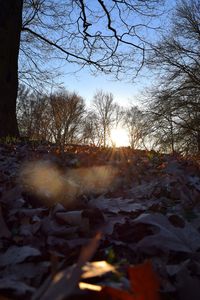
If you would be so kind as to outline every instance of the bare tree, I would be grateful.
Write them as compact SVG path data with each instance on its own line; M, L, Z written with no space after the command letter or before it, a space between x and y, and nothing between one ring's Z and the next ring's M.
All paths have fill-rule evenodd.
M98 146L102 145L103 140L102 133L101 129L98 123L98 117L96 113L90 109L85 116L83 121L82 140L83 144L90 144Z
M173 153L178 150L177 135L178 137L177 126L176 122L178 122L175 108L174 103L174 99L169 91L164 90L154 89L150 95L150 101L149 105L147 109L148 119L148 125L151 137L155 141L154 145L160 149L160 150L169 152Z
M39 95L32 92L23 85L20 85L18 94L17 109L17 116L19 125L20 135L24 137L35 140L40 140L49 141L52 139L50 130L51 122L52 116L51 118L49 106L49 101L47 96L42 94Z
M157 134L163 130L161 136L164 144L170 144L171 151L179 149L185 152L192 151L200 152L200 100L199 96L200 90L200 12L200 2L197 0L181 0L177 5L175 12L172 18L172 27L153 48L153 53L149 60L150 65L157 68L161 76L161 81L154 95L150 96L152 100L152 107L151 111L154 116L158 126Z
M70 93L64 90L54 93L49 96L44 94L31 94L30 91L23 86L21 86L18 96L18 117L20 132L31 139L42 140L46 140L58 143L62 148L67 143L71 143L77 141L79 135L81 135L81 130L83 119L85 112L85 105L83 99L75 93Z
M49 102L51 113L52 118L51 125L51 131L54 139L56 143L58 143L62 148L66 144L75 142L78 138L78 134L80 134L80 129L82 124L83 118L85 111L85 105L83 100L78 94L74 93L70 93L66 91L62 91L54 94L50 96Z
M104 93L102 90L97 92L94 96L93 103L94 108L98 118L98 125L99 127L102 131L103 142L103 146L106 147L108 143L110 136L111 128L114 124L116 119L116 108L117 106L111 93Z
M20 134L20 135L28 137L32 137L33 133L33 108L35 100L33 94L31 94L30 89L29 89L24 85L20 85L18 90L17 109L17 117L19 126Z
M200 17L200 4L198 0L181 0L177 6L172 21L172 27L161 40L160 42L153 46L154 53L149 60L149 64L152 64L155 69L156 66L160 70L164 80L169 86L176 87L176 89L183 90L190 88L195 88L200 89L200 50L200 25L199 21Z
M10 0L0 0L0 39L1 43L0 54L0 92L1 96L0 107L0 136L12 135L18 136L18 129L16 119L16 103L18 84L18 59L19 49L21 49L20 59L19 63L20 69L20 76L27 82L31 76L36 82L40 76L45 83L47 81L45 77L46 72L53 64L52 59L49 66L48 61L52 58L56 58L58 62L64 62L75 63L81 68L87 65L93 72L102 71L108 74L114 73L118 78L126 73L132 77L136 75L143 65L145 56L145 43L144 32L147 31L146 37L150 36L149 31L153 29L150 25L153 18L160 13L158 4L162 0L151 0L121 1L117 0L109 1L95 0L95 4L93 1L73 0L61 0L57 1L53 0L20 0L16 1ZM54 48L53 52L49 51Z
M124 117L124 125L127 129L130 143L131 147L134 149L140 146L141 146L142 143L145 136L145 130L144 117L144 113L136 106L132 106L132 107L126 110Z

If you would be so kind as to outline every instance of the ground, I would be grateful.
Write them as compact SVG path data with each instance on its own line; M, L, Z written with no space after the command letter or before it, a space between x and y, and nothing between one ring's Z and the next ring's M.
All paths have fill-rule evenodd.
M19 142L0 144L0 288L1 299L95 299L164 299L199 299L200 289L200 169L197 160L174 155L123 148L118 149L71 145L61 152L57 146L38 142Z

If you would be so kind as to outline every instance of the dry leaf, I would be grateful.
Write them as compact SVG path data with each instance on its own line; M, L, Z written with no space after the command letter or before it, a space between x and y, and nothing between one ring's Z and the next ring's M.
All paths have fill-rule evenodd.
M161 214L157 213L158 214L143 214L133 221L136 223L142 223L156 226L160 230L153 235L146 236L137 244L137 248L143 249L151 247L156 247L164 251L166 249L176 251L180 251L188 253L192 253L196 251L196 250L200 248L200 235L198 231L189 223L185 221L185 227L181 228L173 226L169 221L167 217Z
M131 287L133 291L136 296L136 299L147 300L156 300L160 299L158 291L159 291L159 281L157 276L153 269L152 264L149 260L143 263L143 264L132 267L129 268L129 276L131 284Z

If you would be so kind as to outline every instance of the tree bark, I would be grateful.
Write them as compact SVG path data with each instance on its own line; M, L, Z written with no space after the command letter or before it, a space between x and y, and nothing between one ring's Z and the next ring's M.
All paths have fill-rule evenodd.
M3 138L7 136L14 137L18 137L19 135L16 114L16 103L18 88L18 60L20 41L20 35L22 24L22 18L23 0L0 0L0 138Z

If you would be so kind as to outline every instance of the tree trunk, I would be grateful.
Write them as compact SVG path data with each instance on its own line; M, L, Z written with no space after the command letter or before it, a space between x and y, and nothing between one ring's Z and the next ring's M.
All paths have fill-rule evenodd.
M22 24L22 18L23 0L0 0L0 138L8 136L13 137L18 137L19 135L16 114L16 103L18 88L18 60L20 40L20 35Z

